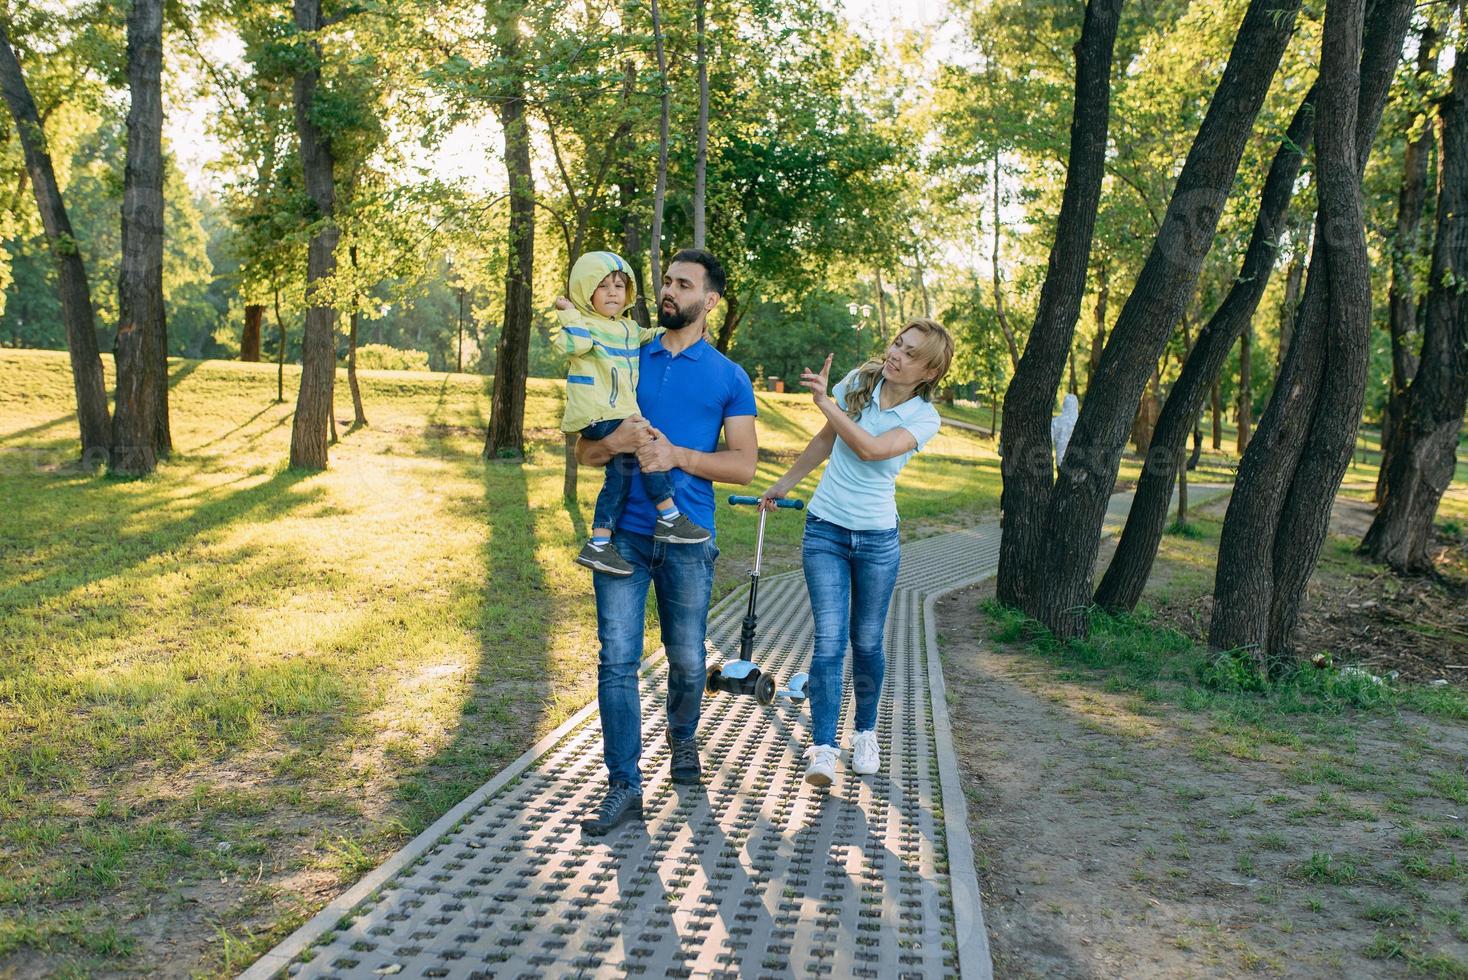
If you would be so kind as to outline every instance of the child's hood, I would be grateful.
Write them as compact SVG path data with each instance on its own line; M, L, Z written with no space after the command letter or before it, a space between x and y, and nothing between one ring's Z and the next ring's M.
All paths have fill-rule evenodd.
M592 295L603 279L612 272L622 271L628 279L624 306L618 312L619 317L632 306L635 298L635 280L630 265L617 254L604 251L584 253L577 259L572 268L569 284L569 298L578 311L584 315L606 319L604 315L596 311L592 304Z

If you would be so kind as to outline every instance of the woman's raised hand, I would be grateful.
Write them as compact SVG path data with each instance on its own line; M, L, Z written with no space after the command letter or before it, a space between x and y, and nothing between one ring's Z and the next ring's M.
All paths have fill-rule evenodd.
M785 498L789 491L780 485L782 484L778 481L773 484L760 496L758 510L769 512L776 510L776 500Z
M801 384L810 390L814 401L819 404L828 397L827 390L829 372L832 364L834 354L828 354L819 373L813 372L807 368L803 369L800 380Z

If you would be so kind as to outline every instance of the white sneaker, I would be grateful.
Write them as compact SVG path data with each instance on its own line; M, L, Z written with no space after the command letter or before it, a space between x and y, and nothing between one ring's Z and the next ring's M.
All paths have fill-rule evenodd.
M851 742L853 772L859 775L868 775L877 773L881 766L880 751L876 732L872 730L857 732Z
M804 757L809 760L805 777L805 781L817 787L827 787L834 781L836 762L840 753L834 746L822 745L812 745L804 752Z

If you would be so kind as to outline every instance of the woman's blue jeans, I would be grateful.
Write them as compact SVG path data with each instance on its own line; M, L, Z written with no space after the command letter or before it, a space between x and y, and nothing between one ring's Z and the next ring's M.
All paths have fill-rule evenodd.
M802 546L803 566L813 615L815 638L809 686L814 744L836 746L837 721L843 697L844 657L849 642L851 648L856 731L874 730L885 670L884 639L887 614L899 570L900 550L897 530L850 530L808 514Z
M642 747L639 674L643 654L648 586L654 589L662 639L669 667L667 698L668 731L676 741L686 740L696 735L706 683L705 640L714 566L719 551L712 540L702 544L664 544L644 535L616 530L612 540L622 557L633 567L633 575L620 577L599 573L593 574L600 645L598 669L598 700L603 728L604 756L610 780L641 788L639 764Z

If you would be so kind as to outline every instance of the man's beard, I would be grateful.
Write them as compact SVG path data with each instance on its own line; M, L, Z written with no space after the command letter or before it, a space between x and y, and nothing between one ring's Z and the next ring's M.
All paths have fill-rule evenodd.
M669 311L665 305L660 305L658 317L658 325L666 330L675 331L683 328L693 321L694 314L684 309L677 307L675 303L673 310Z

